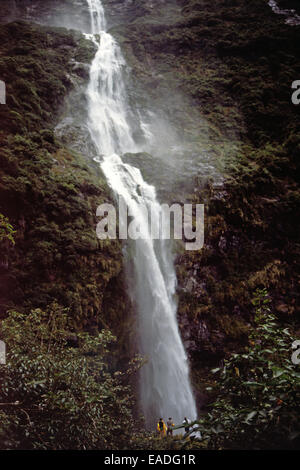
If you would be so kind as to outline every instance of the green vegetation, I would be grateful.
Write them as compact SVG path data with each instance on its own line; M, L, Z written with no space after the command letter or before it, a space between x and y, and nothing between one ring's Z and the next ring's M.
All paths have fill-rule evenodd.
M98 166L62 145L55 136L53 130L67 94L76 84L83 84L87 76L84 66L73 67L71 59L90 63L95 48L81 34L59 28L49 28L17 22L0 27L0 77L7 85L7 106L0 106L0 246L1 250L0 295L1 339L6 341L8 349L7 366L0 366L0 448L37 449L134 448L139 449L218 448L295 448L300 445L296 406L299 399L299 374L290 359L292 338L298 332L299 290L299 153L300 147L299 116L300 108L291 104L291 82L300 78L299 54L300 28L284 25L284 18L273 14L265 0L178 0L153 9L148 2L141 0L128 9L131 21L113 29L133 70L132 98L141 93L140 107L152 104L154 109L162 108L185 142L191 142L200 153L205 149L218 161L225 177L224 186L218 187L200 176L192 182L192 193L186 197L191 203L204 202L206 206L205 246L201 252L181 252L177 258L180 327L192 360L192 378L203 413L199 423L204 440L194 443L186 435L169 441L143 431L142 422L134 423L135 403L133 397L139 360L128 365L132 354L133 316L123 283L121 246L118 241L99 242L95 236L96 206L110 200L111 196ZM294 2L281 0L279 5L288 9ZM216 374L208 373L213 366Z
M7 240L14 244L14 233L16 233L13 229L12 225L10 224L8 219L1 214L0 215L0 243Z
M199 174L193 185L193 193L186 199L206 204L205 244L201 252L181 253L177 260L179 284L179 315L183 335L189 343L196 370L218 362L224 355L245 345L252 321L251 308L251 293L257 288L267 287L272 297L276 315L296 328L300 300L298 287L300 278L299 212L299 108L291 103L291 83L300 76L299 60L300 28L286 25L282 16L275 15L265 0L242 1L216 0L180 0L182 10L170 16L167 23L159 8L151 9L139 20L135 18L132 24L117 27L112 30L121 42L137 81L143 82L155 107L162 106L185 140L199 143L199 155L203 152L202 143L213 158L217 158L225 178L224 185L217 188ZM183 94L189 98L176 102L176 96ZM190 276L194 279L191 286L187 286Z
M109 331L103 330L93 336L72 331L66 310L53 303L46 312L36 308L28 314L21 314L12 310L1 325L1 337L5 339L8 345L7 364L1 366L0 387L0 449L121 449L130 447L131 439L138 430L138 423L132 418L133 398L129 384L130 378L138 369L140 362L136 357L124 372L115 371L108 368L111 343L116 340Z
M68 31L62 28L45 28L20 21L1 26L0 33L1 50L0 67L1 79L6 82L7 106L0 106L1 132L23 134L39 130L46 129L49 133L44 135L44 140L49 144L53 143L53 134L51 127L54 123L60 106L63 102L67 92L71 90L72 86L71 75L75 79L80 80L80 71L73 69L70 59L74 58L79 61L90 61L94 53L94 49L89 41L85 40L79 33ZM36 135L36 144L42 143Z
M7 105L0 108L1 129L0 172L0 210L13 226L15 245L8 243L2 244L1 295L0 314L5 317L7 309L16 309L22 312L37 308L45 308L54 301L67 308L74 324L79 328L96 328L110 325L118 334L123 327L113 317L114 293L116 286L124 293L122 281L118 278L122 270L120 244L116 241L99 242L95 234L97 206L111 197L98 165L86 161L84 157L63 147L55 138L53 129L67 93L72 89L74 82L82 83L81 71L73 70L71 59L91 61L95 48L80 34L60 28L46 28L20 22L16 22L0 27L1 49L0 74L7 84ZM6 219L1 219L1 230L9 230ZM124 301L117 311L123 311L130 310ZM104 314L105 305L110 305L110 313Z
M256 327L252 305L252 292L266 287L272 299L272 313L284 328L289 326L296 338L299 331L299 256L300 252L299 237L299 116L300 108L291 103L291 83L300 76L299 60L300 28L286 25L283 17L273 14L266 0L245 1L213 0L180 0L181 16L178 11L166 22L159 8L147 11L142 20L134 19L132 24L114 28L113 32L119 39L137 78L147 90L155 107L166 107L165 111L186 141L199 142L199 153L203 153L202 142L212 156L218 159L225 178L223 186L214 187L213 181L207 181L201 175L194 181L193 193L187 199L195 203L206 203L205 243L201 252L182 252L177 259L177 270L179 282L179 323L192 359L192 376L198 402L207 412L206 402L211 399L206 388L210 383L209 369L249 347L248 338ZM253 432L253 440L248 440L249 446L261 448L271 446L273 429L262 438L246 426L245 436ZM247 440L235 440L233 421L221 436L220 445L243 447ZM232 404L221 409L218 421L221 425L221 411L236 416ZM284 426L279 425L274 434L284 436ZM292 8L291 3L281 1L281 8ZM176 102L176 97L183 94L190 98ZM283 441L287 447L296 446L295 441ZM263 424L258 420L258 433L262 432ZM218 448L217 439L212 439L212 447ZM286 343L287 361L291 345ZM208 430L214 424L207 421ZM173 98L164 101L171 93ZM200 118L195 111L200 110ZM206 128L201 118L206 120Z
M0 367L0 448L5 449L62 449L123 448L129 445L133 430L133 414L134 403L131 386L140 361L128 362L132 355L125 326L129 309L122 278L121 245L116 241L99 242L96 236L96 207L104 201L110 201L109 190L97 165L87 161L85 157L62 146L54 134L54 127L65 98L76 82L82 84L83 77L79 68L73 69L71 58L80 61L90 61L95 48L78 33L57 28L51 29L19 22L0 27L1 50L0 75L7 85L7 105L0 108L1 129L0 134L0 237L1 251L0 292L1 338L7 344L7 364ZM109 330L120 334L118 343ZM122 365L122 372L118 372L117 363Z
M280 326L270 308L270 300L265 290L258 290L252 302L255 307L255 326L249 336L249 344L244 352L232 354L224 363L224 367L212 370L217 377L209 389L217 395L209 411L198 423L202 434L203 442L208 448L219 449L225 448L242 449L299 449L300 437L300 430L298 416L298 407L300 396L300 375L291 359L293 338L289 330Z

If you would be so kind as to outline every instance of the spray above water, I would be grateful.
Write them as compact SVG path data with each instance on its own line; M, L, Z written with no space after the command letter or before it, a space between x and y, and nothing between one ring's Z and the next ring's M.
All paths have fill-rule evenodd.
M180 336L176 316L176 303L174 298L176 286L176 277L170 243L165 240L152 240L149 234L131 243L133 270L133 278L131 282L131 291L137 306L139 321L140 352L149 360L141 371L141 387L140 394L143 410L149 427L159 416L171 416L176 423L181 423L185 415L194 420L197 416L195 403L190 384L187 357ZM148 224L142 207L148 207L155 223L159 224L161 207L156 197L155 188L144 181L139 169L124 163L119 155L128 152L140 151L134 141L127 114L126 94L122 73L125 62L119 47L113 37L105 31L106 25L103 7L99 0L87 0L91 18L92 39L97 47L97 52L90 69L90 80L87 91L89 120L88 124L91 136L99 154L99 162L108 182L117 197L122 199L140 226L147 230Z

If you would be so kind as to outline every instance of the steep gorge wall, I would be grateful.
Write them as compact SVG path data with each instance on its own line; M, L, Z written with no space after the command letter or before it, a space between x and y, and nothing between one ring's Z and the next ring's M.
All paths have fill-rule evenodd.
M299 203L299 188L296 180L299 175L299 109L290 103L290 83L299 77L299 30L285 25L283 18L273 14L266 1L192 0L139 1L104 0L111 31L118 40L132 70L128 83L130 98L141 109L149 107L167 118L183 141L192 143L193 153L192 168L206 153L220 166L226 184L217 186L200 172L168 195L170 201L206 202L205 246L201 252L183 253L178 257L179 299L179 321L188 351L193 361L193 375L196 383L203 367L216 364L230 351L247 346L247 336L252 320L251 298L256 287L267 287L273 299L274 308L282 320L295 322L299 306L298 284L299 230L296 213ZM122 305L123 289L119 289L121 266L120 245L107 246L108 254L101 252L91 256L77 245L79 237L73 233L67 241L75 267L76 259L82 259L81 277L67 269L58 281L65 287L71 280L71 287L63 290L77 293L67 305L83 305L84 315L89 319L97 317L106 322L106 313L113 317ZM48 2L35 2L43 9L37 14L49 19ZM65 0L59 4L66 16L71 3ZM78 10L83 22L88 20L81 1ZM93 216L85 204L79 216L84 220L86 212ZM118 328L119 334L131 331L122 324ZM109 197L102 181L101 198ZM17 8L25 6L26 0L15 1ZM80 200L73 194L69 209L73 211L73 200ZM47 292L51 283L47 277L44 284ZM34 280L41 269L37 263ZM66 187L60 199L66 200ZM64 257L59 271L66 266ZM47 259L42 251L39 259ZM21 278L30 283L26 274ZM16 133L20 125L20 119L16 124ZM79 178L77 170L72 177ZM57 297L51 294L47 301ZM92 271L92 283L88 280Z
M0 173L0 212L8 218L15 231L15 246L6 240L1 243L1 317L10 309L25 311L38 307L46 309L55 303L66 308L75 328L92 330L100 328L109 328L122 339L130 306L123 280L121 244L117 241L99 241L96 236L96 209L99 204L111 201L111 194L97 164L84 155L71 150L55 137L54 129L64 108L65 97L76 87L85 86L87 78L85 64L90 62L95 52L91 43L78 33L20 22L15 22L0 27L0 75L7 85L7 104L0 107L1 130ZM128 338L120 341L119 350L128 355Z
M299 77L299 28L286 25L283 18L274 14L266 1L228 1L182 0L177 2L150 2L140 16L136 16L130 23L113 26L112 30L121 44L136 83L133 93L139 93L138 100L147 105L151 102L154 110L163 110L184 140L196 142L194 164L203 157L205 148L219 164L225 178L225 185L217 187L200 172L193 180L191 193L185 188L170 197L174 201L204 202L206 206L205 246L201 252L183 253L178 257L179 295L179 320L187 348L194 361L194 376L203 366L216 364L230 351L247 346L247 336L252 323L253 313L251 299L256 288L266 287L273 299L273 307L280 319L296 327L299 310L299 262L299 226L297 214L299 203L299 162L297 156L299 149L299 108L291 104L291 83Z

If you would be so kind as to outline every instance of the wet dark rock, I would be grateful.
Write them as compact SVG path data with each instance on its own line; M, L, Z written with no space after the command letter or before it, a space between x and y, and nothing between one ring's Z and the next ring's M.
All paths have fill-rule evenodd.
M75 334L70 334L66 339L68 347L78 348L79 344L79 339L77 335Z
M276 309L280 314L284 314L285 315L289 313L290 311L290 307L288 305L284 304L281 303L281 304L276 305Z

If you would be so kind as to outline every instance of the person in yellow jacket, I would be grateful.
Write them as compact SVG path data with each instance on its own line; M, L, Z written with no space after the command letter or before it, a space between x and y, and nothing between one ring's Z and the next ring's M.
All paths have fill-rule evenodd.
M161 437L164 437L166 434L167 427L163 420L163 418L160 418L157 424L157 430Z

